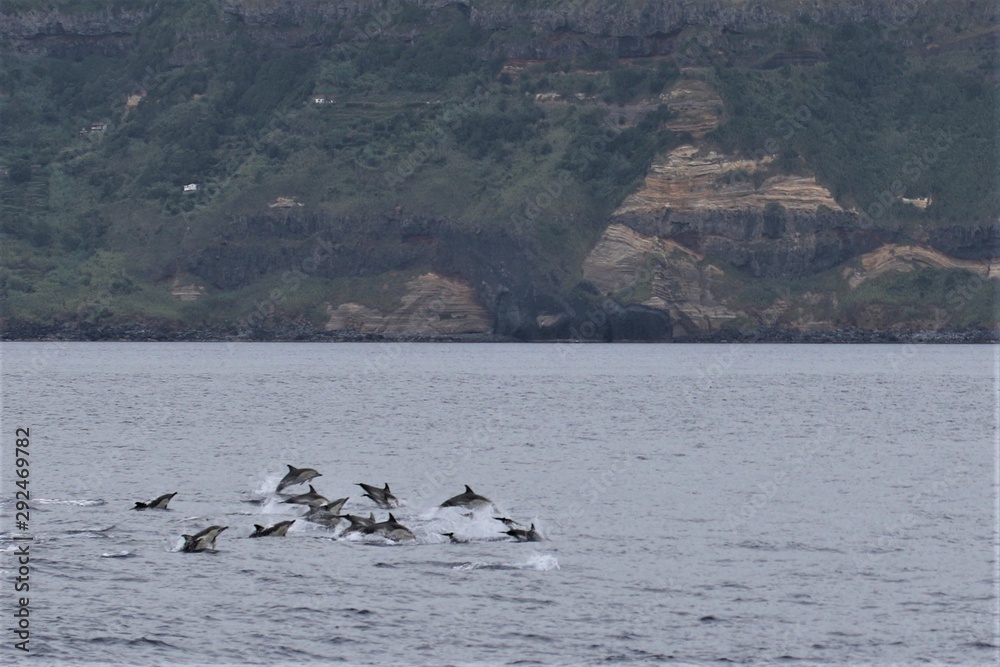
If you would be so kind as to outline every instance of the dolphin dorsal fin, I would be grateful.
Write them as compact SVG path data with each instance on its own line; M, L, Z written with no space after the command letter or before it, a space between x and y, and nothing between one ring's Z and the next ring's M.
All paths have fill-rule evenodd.
M369 519L369 520L374 521L375 521L375 518L373 512L370 512Z
M384 486L384 491L387 493L391 493L390 490L388 483L385 483Z
M291 465L290 464L286 464L288 468L290 473L293 473L298 471L298 469Z
M314 488L312 484L310 484L309 487L311 493L315 494L317 493Z
M389 516L389 521L394 522L396 522L396 520L392 513L390 511Z
M465 486L466 492L467 493L471 494L474 493L470 486L466 484Z
M254 524L254 526L257 532L260 532L264 530L264 526L256 524Z

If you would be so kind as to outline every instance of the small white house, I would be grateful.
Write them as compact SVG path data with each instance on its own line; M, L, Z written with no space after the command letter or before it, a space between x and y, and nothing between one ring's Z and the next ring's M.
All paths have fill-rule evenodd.
M198 188L198 183L191 183L183 186L183 193L190 193L197 192Z

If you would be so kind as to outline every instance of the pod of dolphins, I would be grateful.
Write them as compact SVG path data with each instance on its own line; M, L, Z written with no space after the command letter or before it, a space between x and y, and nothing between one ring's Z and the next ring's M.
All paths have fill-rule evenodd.
M281 502L307 506L308 510L302 519L334 530L344 521L348 524L340 535L355 533L381 536L392 541L416 540L412 531L398 521L390 511L386 520L379 522L371 512L368 517L340 513L349 498L343 497L332 501L317 492L313 485L308 484L309 491L287 497ZM184 534L180 552L215 551L215 540L228 526L212 525L192 535ZM494 506L489 499L474 492L469 485L465 485L465 491L446 500L439 505L443 508L457 507L475 510ZM493 517L508 529L500 532L519 542L534 542L543 540L532 522L528 527L507 517ZM379 508L389 510L401 507L398 498L392 494L388 482L382 488L364 483L357 483L366 492L362 495L374 502ZM288 471L278 483L275 492L279 494L287 488L308 483L322 474L311 468L297 468L288 464ZM284 536L297 519L278 522L270 526L254 525L254 532L248 537ZM138 510L154 509L167 510L169 503L178 492L165 494L147 502L137 501L131 509ZM450 531L442 534L452 542L467 542Z

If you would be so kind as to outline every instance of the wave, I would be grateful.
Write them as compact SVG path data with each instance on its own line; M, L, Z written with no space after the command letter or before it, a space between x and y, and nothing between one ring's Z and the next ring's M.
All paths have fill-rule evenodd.
M278 472L274 473L267 473L264 478L258 482L254 489L254 494L257 496L266 496L274 494L280 480L284 477L284 473Z
M517 570L550 571L562 569L555 555L546 553L535 553L523 561L512 563L482 562L466 563L454 566L453 569L461 571L467 571L484 569L489 570Z
M32 502L43 505L49 504L54 505L66 505L90 507L91 506L102 506L106 504L106 501L102 499L47 499L41 498L33 500Z
M105 553L101 554L100 558L129 558L138 556L134 552L126 551L121 551L117 553Z
M131 646L146 645L164 647L177 648L176 646L162 640L145 637L127 638L108 636L99 636L86 639L86 641L92 643Z
M102 537L107 537L106 533L112 530L117 526L111 525L104 528L74 529L71 529L64 532L69 535L80 535L97 534Z

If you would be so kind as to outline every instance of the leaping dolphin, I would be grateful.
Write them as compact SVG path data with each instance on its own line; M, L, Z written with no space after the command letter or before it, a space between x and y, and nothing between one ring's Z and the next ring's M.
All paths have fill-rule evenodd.
M308 521L323 525L334 530L342 519L339 513L348 499L349 498L342 498L317 507L312 507L303 518Z
M249 537L254 538L268 536L285 536L289 528L295 521L294 518L293 520L282 521L267 527L255 524L254 526L255 530Z
M492 506L492 502L489 499L474 492L469 485L465 485L465 492L448 499L439 506L444 507L467 507L473 509L486 506Z
M353 532L362 531L376 523L376 521L373 513L370 514L368 518L358 516L349 514L340 516L338 518L347 520L350 524L342 533L343 536Z
M308 493L293 496L283 501L284 503L293 504L301 504L316 508L317 507L328 504L330 501L325 497L318 493L310 483Z
M366 493L362 495L369 498L377 504L381 509L390 509L395 507L399 507L399 501L390 491L388 483L385 483L384 488L380 488L362 483L358 483Z
M317 509L335 514L339 514L349 497L345 497L330 502L315 509Z
M532 523L529 529L522 529L512 528L505 532L519 542L539 542L544 540L535 528L534 523Z
M169 502L178 492L171 493L162 495L148 502L135 502L135 506L131 508L133 510L160 509L166 510Z
M184 539L184 544L180 550L184 552L202 552L208 550L215 551L215 540L220 533L228 528L227 526L221 526L213 525L193 535L181 535Z
M288 469L288 473L280 480L276 489L277 494L287 487L305 483L312 479L322 475L317 470L309 468L296 468L291 465L287 465Z
M396 520L392 513L389 513L388 519L382 522L374 523L362 529L363 534L379 534L393 541L398 541L412 539L416 539L412 531L401 524Z

